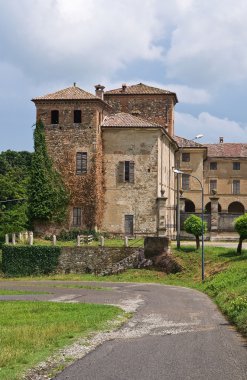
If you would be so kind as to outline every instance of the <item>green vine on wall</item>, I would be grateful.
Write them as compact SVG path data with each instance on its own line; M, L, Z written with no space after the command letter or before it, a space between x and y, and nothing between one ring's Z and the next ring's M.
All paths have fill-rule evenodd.
M34 132L34 146L35 150L32 159L30 174L29 197L30 206L29 210L31 219L33 221L38 221L61 222L66 219L68 202L69 200L68 192L65 187L60 174L53 168L53 164L48 154L45 139L44 125L40 120L36 125Z

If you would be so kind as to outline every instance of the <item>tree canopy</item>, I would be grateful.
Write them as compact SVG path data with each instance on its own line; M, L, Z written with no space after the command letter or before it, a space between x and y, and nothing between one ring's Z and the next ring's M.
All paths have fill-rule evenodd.
M239 236L239 241L237 251L240 255L242 252L242 244L243 240L247 239L247 213L235 219L234 224L235 230L238 232Z
M17 152L9 150L0 153L0 240L3 240L5 233L18 232L22 231L28 228L29 224L28 216L27 189L29 178L29 172L31 164L32 153L24 151L22 152Z
M184 223L184 228L186 232L195 236L196 240L196 246L198 250L200 246L200 240L199 238L202 234L202 219L199 217L195 215L192 215L186 219ZM207 224L204 220L203 231L206 232L207 226Z
M45 141L45 134L42 122L38 122L34 131L34 145L35 151L32 158L30 174L29 197L29 204L30 216L32 221L39 221L62 222L66 216L68 201L68 193L64 185L60 174L54 169L53 164L48 154Z

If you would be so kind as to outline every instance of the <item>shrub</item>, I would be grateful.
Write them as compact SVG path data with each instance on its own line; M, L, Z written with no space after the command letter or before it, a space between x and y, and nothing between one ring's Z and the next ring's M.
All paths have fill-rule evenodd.
M247 213L239 217L234 220L234 227L236 231L239 235L239 241L237 249L237 253L241 254L242 252L242 244L243 240L247 239Z
M58 259L61 251L60 247L38 246L16 246L4 245L2 249L2 269L5 275L10 276L16 276L35 275L48 274L54 272L58 264Z
M201 218L195 215L192 215L186 219L184 223L184 228L186 232L194 235L196 239L196 247L198 250L200 246L200 242L199 238L202 234L202 222ZM204 223L203 229L205 233L207 228L207 224L205 221Z

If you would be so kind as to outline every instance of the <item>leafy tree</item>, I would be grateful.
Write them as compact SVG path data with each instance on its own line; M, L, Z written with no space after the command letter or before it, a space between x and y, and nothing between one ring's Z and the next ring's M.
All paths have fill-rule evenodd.
M29 177L29 170L31 161L32 153L28 152L17 152L9 150L8 151L0 153L0 224L0 240L3 240L5 233L18 232L22 231L28 228L29 223L28 218L27 195L27 188Z
M45 140L44 126L41 121L36 124L34 132L34 144L35 152L34 152L31 164L31 174L29 190L30 216L32 221L38 220L41 221L62 222L66 216L68 201L68 195L60 175L53 167L52 161L48 155Z
M243 240L247 239L247 213L239 217L234 220L234 227L237 232L238 232L239 236L239 241L237 249L237 253L240 254L242 253L242 244Z
M195 215L192 215L186 219L184 223L184 228L187 233L192 234L195 236L196 240L196 248L199 249L200 247L200 240L199 238L202 234L202 222L201 218ZM204 220L204 224L203 229L205 233L207 229L207 224Z

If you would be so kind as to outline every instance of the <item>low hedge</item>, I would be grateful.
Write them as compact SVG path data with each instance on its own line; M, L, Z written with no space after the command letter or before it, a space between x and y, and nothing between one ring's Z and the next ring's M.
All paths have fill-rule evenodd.
M58 264L58 259L61 252L61 247L37 246L16 246L4 245L2 249L2 267L3 273L7 276L24 276L35 275L48 274L54 272Z

